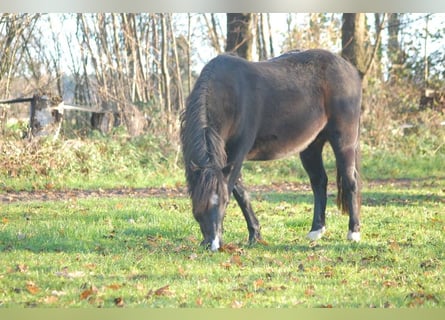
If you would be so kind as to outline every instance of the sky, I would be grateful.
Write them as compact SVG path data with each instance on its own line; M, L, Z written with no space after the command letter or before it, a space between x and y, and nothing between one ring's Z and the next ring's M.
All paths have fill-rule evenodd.
M61 63L64 68L64 72L69 72L70 59L69 52L69 47L74 48L77 46L77 41L74 36L72 41L67 43L65 33L75 33L76 27L75 19L66 22L62 25L57 17L58 14L49 14L55 30L59 31L59 37L62 48L66 54L67 63ZM275 53L277 55L281 53L281 47L288 27L287 22L288 13L271 13L271 22ZM194 71L199 72L205 64L216 55L216 52L211 48L207 39L198 38L194 39L194 48L196 53L193 67ZM404 26L404 37L411 37L414 33L414 29L419 29L424 28L425 22L423 18L425 14L420 13L418 14L412 14L411 20L414 21ZM431 16L429 23L429 28L430 32L434 33L438 30L444 29L445 17L445 13L436 13ZM177 32L186 33L187 18L187 14L173 14L176 18L175 23L177 28ZM428 54L440 48L445 49L445 41L443 38L441 41L429 42L426 49ZM294 24L301 24L301 28L307 28L307 14L295 14L296 19L292 20ZM225 13L218 14L221 25L221 33L225 35ZM52 36L48 31L47 40L50 48L54 46ZM341 48L339 46L331 48L326 48L338 53ZM373 14L369 14L369 23L372 24ZM382 42L386 43L386 33L383 33ZM413 37L412 41L420 41L420 39ZM79 50L72 50L73 54ZM193 14L195 18L199 14Z

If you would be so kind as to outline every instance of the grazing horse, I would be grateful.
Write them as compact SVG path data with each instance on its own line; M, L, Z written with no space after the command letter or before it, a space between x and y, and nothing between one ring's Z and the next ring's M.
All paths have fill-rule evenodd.
M239 205L247 223L250 244L261 239L260 226L248 196L240 180L241 167L244 160L273 160L299 151L302 163L309 176L314 196L314 212L312 226L308 236L312 240L320 239L325 231L325 213L327 198L327 176L323 165L322 150L327 141L332 147L336 158L338 195L337 204L341 210L349 214L349 230L346 239L360 241L360 225L359 140L359 130L362 88L360 75L351 64L339 56L324 50L306 50L308 51L286 53L276 58L260 62L250 62L232 55L220 55L209 62L203 69L187 101L185 110L181 116L181 139L186 178L194 217L199 223L204 239L202 244L215 251L222 247L223 220L231 192Z

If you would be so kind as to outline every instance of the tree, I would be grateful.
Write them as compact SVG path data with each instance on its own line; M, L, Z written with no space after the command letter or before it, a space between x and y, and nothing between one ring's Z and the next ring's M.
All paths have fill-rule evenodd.
M364 13L344 13L342 17L342 50L341 54L344 58L352 63L358 70L362 78L365 76L367 70L366 43L366 32L367 34L365 15Z
M388 19L388 41L387 54L390 62L389 79L392 83L400 74L401 67L403 66L403 51L399 40L400 34L400 30L402 14L400 13L390 13Z
M210 39L211 45L219 55L222 51L220 43L220 38L218 30L218 22L214 13L210 13L210 21L206 13L201 15L205 18L204 19L205 23L208 30L208 36Z
M340 37L341 15L335 13L331 14L325 13L301 13L299 14L288 14L286 19L287 25L287 31L286 38L283 44L283 50L286 51L298 49L299 50L305 50L313 48L322 48L331 49L337 47Z
M235 53L239 56L244 58L248 60L252 60L252 47L253 43L252 26L252 13L227 13L227 35L226 52L231 52Z
M13 79L17 74L26 53L26 49L31 38L36 24L40 17L40 14L26 14L4 13L0 15L0 89L1 87L0 95L7 98L10 94L10 86Z

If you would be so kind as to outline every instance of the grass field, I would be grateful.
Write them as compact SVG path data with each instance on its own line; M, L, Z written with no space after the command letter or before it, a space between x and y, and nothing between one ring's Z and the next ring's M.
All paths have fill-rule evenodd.
M159 151L151 162L135 145L125 146L125 155L114 154L113 162L107 168L97 154L119 146L96 143L95 147L83 143L73 155L84 161L72 165L79 175L70 175L67 165L60 170L53 168L44 174L22 165L13 173L14 165L1 175L2 193L18 190L69 190L73 188L142 187L150 186L167 187L164 194L142 198L128 196L79 198L74 196L54 201L34 201L31 193L26 201L0 203L0 307L219 307L238 308L261 307L370 307L385 308L416 307L445 308L444 244L445 240L445 177L443 170L445 155L443 144L422 153L414 147L412 152L376 150L363 146L363 173L362 240L359 244L346 241L347 217L339 214L334 205L336 189L330 184L327 219L328 229L324 238L314 243L305 239L312 220L312 195L297 157L273 163L247 163L244 170L246 185L258 190L252 194L253 204L262 225L264 243L248 246L246 225L234 200L229 205L225 221L224 248L221 252L212 253L200 247L201 236L198 224L193 220L189 200L168 188L184 185L181 167L171 166ZM334 175L334 162L328 150L326 164L331 182ZM52 158L54 162L66 160Z
M188 199L172 197L141 199L126 198L69 200L54 202L29 202L2 206L0 245L2 256L0 264L0 299L2 306L92 306L209 307L415 307L444 307L444 204L443 193L435 195L435 187L445 188L444 181L429 181L422 181L422 188L391 186L375 186L373 191L366 190L363 211L363 241L357 245L345 241L347 217L338 214L333 206L328 207L328 231L325 238L315 243L310 243L304 237L310 226L311 212L311 197L306 193L275 193L256 195L254 204L263 227L263 234L267 243L247 246L245 224L233 202L230 206L226 219L225 252L211 253L199 247L200 236L198 226L190 215Z

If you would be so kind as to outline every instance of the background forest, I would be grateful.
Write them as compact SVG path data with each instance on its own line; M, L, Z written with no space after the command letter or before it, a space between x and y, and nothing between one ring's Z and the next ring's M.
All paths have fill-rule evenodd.
M285 14L199 14L105 13L83 14L5 14L0 19L0 100L35 95L61 96L66 103L112 110L114 118L91 122L92 113L70 111L65 114L65 133L79 135L94 127L107 134L114 125L124 125L132 135L165 131L172 135L176 129L176 119L193 84L203 65L215 55L227 51L234 51L250 60L263 60L293 49L325 48L341 54L354 63L364 76L365 96L363 107L365 125L378 140L377 131L382 133L380 126L388 127L390 118L400 119L401 113L418 108L422 97L436 98L430 106L441 108L443 104L440 97L444 79L444 63L443 14L351 14L329 13ZM2 107L2 130L5 130L6 122L29 117L29 111L21 105ZM145 118L144 126L133 128L132 124L137 116ZM425 96L426 89L436 90L433 95L429 90Z
M378 151L401 152L406 156L412 153L426 156L444 151L444 112L445 50L443 14L373 13L247 13L243 14L179 13L3 14L0 19L0 99L5 100L36 95L49 97L67 105L80 106L83 110L63 109L59 144L43 146L35 142L32 149L27 139L33 136L29 133L30 103L0 104L2 171L6 188L10 187L10 177L26 179L33 175L41 176L44 182L27 183L43 187L60 175L60 167L68 171L54 184L63 186L69 175L82 173L92 178L92 172L102 172L104 176L122 170L112 166L140 168L142 180L148 170L167 164L180 169L180 151L178 137L178 119L186 99L203 65L216 55L225 52L233 52L252 61L268 59L290 50L304 50L310 48L325 48L342 55L356 66L363 78L364 95L362 107L362 146L375 156ZM99 149L97 139L105 139Z

